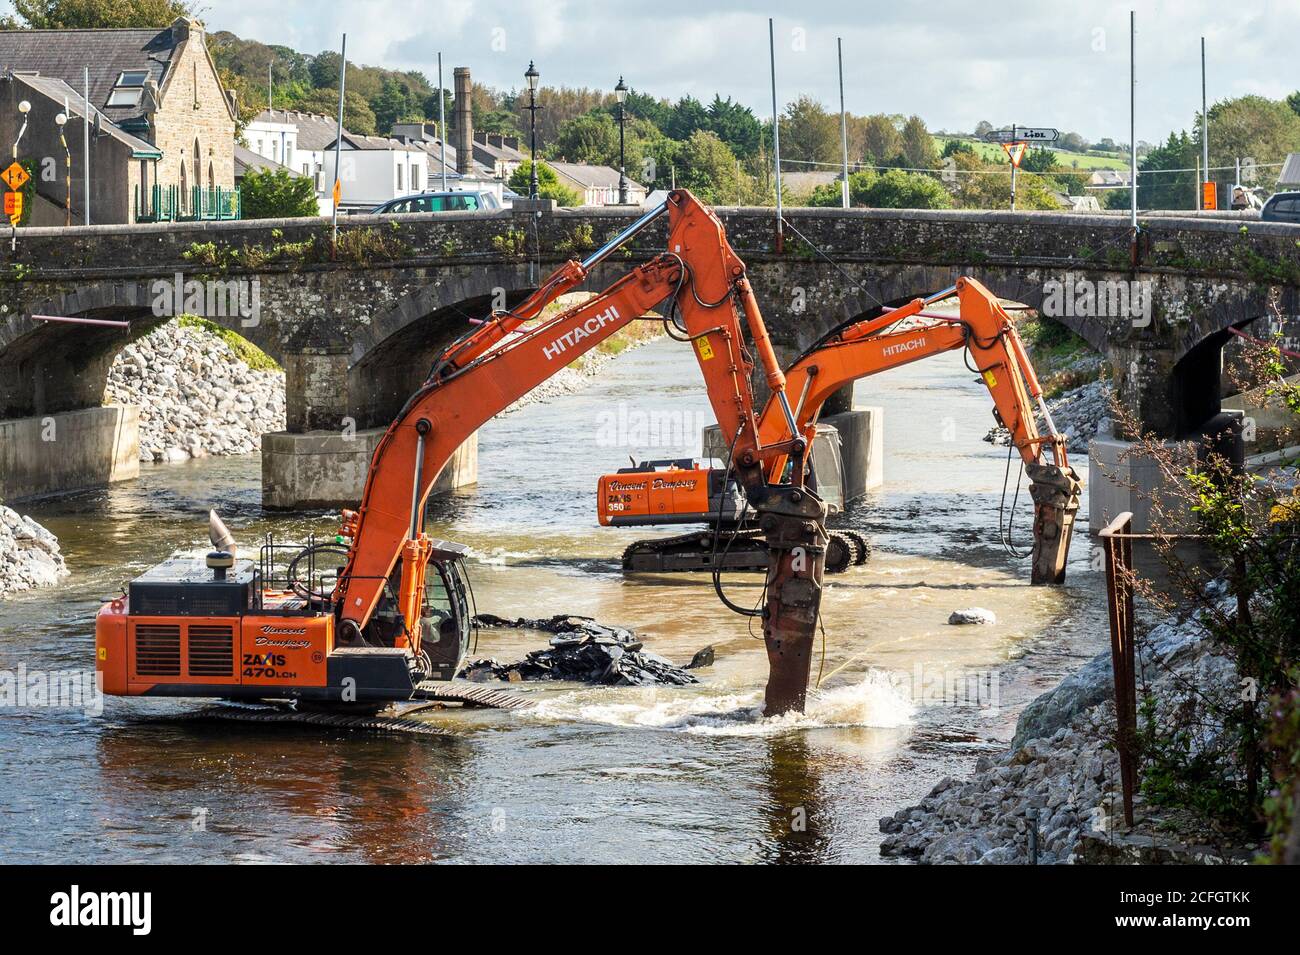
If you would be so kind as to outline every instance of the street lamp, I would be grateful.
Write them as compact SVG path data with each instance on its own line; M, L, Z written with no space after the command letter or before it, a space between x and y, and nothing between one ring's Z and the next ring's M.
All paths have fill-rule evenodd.
M18 109L22 117L23 121L12 148L12 158L17 161L18 155L18 145L26 130L28 122L28 115L31 109L31 105L29 101L23 100L18 105Z
M536 118L536 112L539 108L536 103L536 94L540 74L535 67L534 63L530 60L529 66L524 75L529 89L529 106L531 125L531 171L530 198L534 200L539 199L539 184L537 166Z
M625 174L625 104L628 93L628 89L624 82L621 75L615 89L615 94L619 107L620 156L619 179L619 205L628 205L628 192Z
M66 112L60 112L55 117L55 122L58 129L60 141L65 150L65 179L66 189L65 212L65 226L71 226L71 165L70 150L67 143L64 131L68 118Z

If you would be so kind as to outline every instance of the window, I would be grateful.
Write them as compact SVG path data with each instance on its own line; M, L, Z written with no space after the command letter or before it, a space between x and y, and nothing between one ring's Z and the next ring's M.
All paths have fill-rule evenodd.
M403 166L399 164L396 168L396 190L400 192L403 188Z
M106 107L128 107L137 106L141 100L144 84L149 74L148 70L121 71L106 103Z
M420 183L419 169L416 165L412 164L410 168L410 182L412 191L417 191L421 188Z

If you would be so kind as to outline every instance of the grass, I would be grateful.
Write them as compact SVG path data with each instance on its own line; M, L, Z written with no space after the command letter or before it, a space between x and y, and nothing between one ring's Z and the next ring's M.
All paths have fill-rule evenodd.
M236 357L254 370L263 371L282 371L281 365L255 345L232 330L205 319L191 315L183 315L178 318L179 326L201 329L221 339L234 353Z
M1078 162L1077 170L1112 169L1128 170L1129 166L1127 159L1118 157L1113 154L1077 153L1061 150L1055 151L1058 163L1066 171L1076 168L1071 164ZM982 160L1003 163L1007 161L1006 154L999 145L961 137L949 137L933 136L936 150L941 153L948 141L958 139L971 145Z

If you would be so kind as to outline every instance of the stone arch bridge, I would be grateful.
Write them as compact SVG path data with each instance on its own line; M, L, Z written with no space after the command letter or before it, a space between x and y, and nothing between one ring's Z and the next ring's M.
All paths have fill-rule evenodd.
M581 208L537 216L512 212L391 217L355 216L341 220L338 251L330 252L328 220L314 219L28 229L0 249L0 439L4 423L100 407L109 365L123 345L177 313L196 311L248 338L286 367L289 431L337 429L349 418L362 428L384 426L428 370L431 356L494 306L517 301L563 259L581 256L617 233L638 214L624 210ZM788 359L840 322L949 286L958 275L973 276L1003 297L1048 310L1110 359L1120 397L1149 430L1172 437L1191 430L1218 411L1220 351L1230 332L1268 314L1270 300L1284 314L1300 314L1300 229L1243 219L1154 216L1143 220L1136 243L1124 216L1039 213L791 209L783 250L776 251L772 209L718 209L732 243L747 265L773 340ZM658 222L594 270L587 286L595 291L663 248L664 223ZM130 327L41 322L36 315L127 321Z

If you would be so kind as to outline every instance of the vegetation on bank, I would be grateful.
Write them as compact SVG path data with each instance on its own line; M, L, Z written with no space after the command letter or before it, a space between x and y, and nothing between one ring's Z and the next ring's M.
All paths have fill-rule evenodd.
M251 370L264 371L283 371L282 367L272 358L251 342L237 333L214 322L192 315L178 316L177 323L183 327L200 329L221 339L233 352L237 358L249 366Z
M1140 686L1139 738L1141 789L1154 814L1174 828L1190 826L1230 840L1239 836L1268 845L1268 861L1300 863L1300 600L1300 498L1296 491L1248 472L1239 472L1208 443L1199 450L1199 460L1189 465L1185 454L1154 436L1142 435L1136 445L1139 456L1154 461L1164 484L1152 502L1153 546L1166 570L1159 583L1137 576L1137 591L1154 610L1165 615L1191 609L1211 648L1231 661L1240 683L1228 697L1207 692L1197 681L1181 686L1179 699L1160 701ZM1300 421L1300 388L1285 381L1285 362L1276 341L1255 346L1246 360L1265 392ZM1126 434L1140 434L1137 422L1116 403L1112 413ZM1198 533L1201 553L1191 551L1178 535Z

